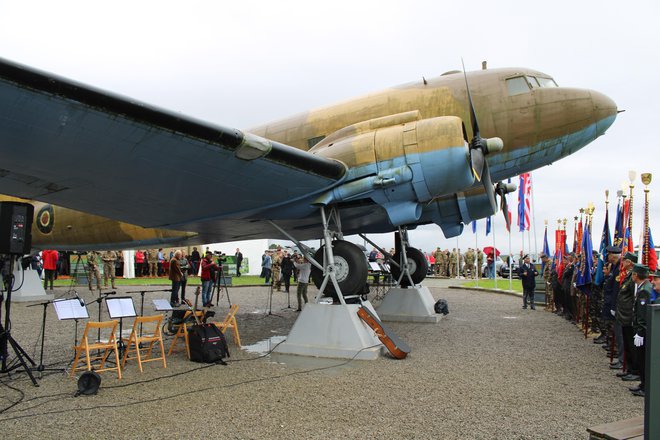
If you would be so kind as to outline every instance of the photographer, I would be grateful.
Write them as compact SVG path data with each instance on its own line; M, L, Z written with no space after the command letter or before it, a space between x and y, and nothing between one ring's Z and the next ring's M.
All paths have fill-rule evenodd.
M298 277L297 298L298 302L298 306L297 311L302 311L302 299L306 305L308 303L307 290L310 275L311 271L311 264L304 256L300 255L293 262L294 266L299 272Z
M201 261L201 270L202 292L202 301L204 307L212 307L211 298L213 282L214 277L213 273L220 270L217 264L213 262L213 253L207 250L205 257Z

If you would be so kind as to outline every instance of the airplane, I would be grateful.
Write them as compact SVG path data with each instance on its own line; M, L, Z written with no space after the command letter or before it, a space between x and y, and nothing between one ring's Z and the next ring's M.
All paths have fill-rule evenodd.
M191 118L0 58L0 193L38 202L33 246L132 248L146 243L187 241L199 243L285 237L298 243L313 261L313 279L318 288L344 303L343 296L359 295L367 280L367 263L361 250L343 235L397 232L397 260L391 260L400 282L420 283L426 275L426 260L420 251L409 245L406 232L418 225L436 223L447 238L460 235L465 224L498 212L496 197L515 190L515 185L502 183L508 178L546 166L577 151L604 134L618 116L616 103L602 93L586 89L559 87L551 75L528 68L508 68L449 71L435 78L416 81L243 131ZM300 240L323 239L324 244L313 256Z

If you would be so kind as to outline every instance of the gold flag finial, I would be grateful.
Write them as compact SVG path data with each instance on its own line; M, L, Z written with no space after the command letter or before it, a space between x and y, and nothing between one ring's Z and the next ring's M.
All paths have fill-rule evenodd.
M652 174L650 173L642 173L641 176L642 183L646 186L648 186L651 182L652 178Z

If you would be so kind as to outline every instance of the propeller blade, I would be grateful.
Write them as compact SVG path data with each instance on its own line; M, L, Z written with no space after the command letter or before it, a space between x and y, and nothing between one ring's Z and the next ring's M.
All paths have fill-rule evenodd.
M480 133L475 111L472 99L468 82L465 68L463 59L461 58L467 94L469 104L470 116L473 133L473 137L476 139L480 137Z
M508 203L506 198L504 194L502 194L501 197L501 208L505 219L506 227L507 225L507 230L510 230L510 219L508 213Z
M471 153L470 155L472 171L477 181L481 182L482 174L484 168L484 164L486 163L484 155L482 150L478 148L473 148L475 149L471 149Z

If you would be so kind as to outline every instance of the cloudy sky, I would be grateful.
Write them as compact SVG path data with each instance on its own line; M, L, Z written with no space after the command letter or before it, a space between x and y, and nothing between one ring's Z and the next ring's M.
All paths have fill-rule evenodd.
M636 170L635 192L634 237L641 232L643 193L639 173L653 172L655 181L650 185L651 227L660 232L660 208L655 195L660 187L660 137L654 132L660 121L660 97L658 3L651 1L554 1L540 2L506 1L321 1L117 1L109 2L0 0L0 56L191 116L228 126L245 128L405 82L431 77L459 67L462 56L468 70L479 69L482 59L491 67L525 66L551 74L560 85L595 89L611 97L624 112L605 135L573 156L533 173L536 234L541 248L544 218L549 220L552 232L558 218L571 218L590 201L596 205L594 228L601 231L604 217L604 190L609 189L612 196L628 178L628 170ZM475 237L468 227L459 239L446 240L437 226L426 226L410 234L414 245L428 251L434 247L474 246ZM495 220L498 247L509 248L500 213ZM492 236L484 237L485 222L479 222L478 244L492 243ZM385 246L392 246L392 236L376 238ZM514 233L513 248L520 248L520 233ZM513 210L517 202L510 197Z

